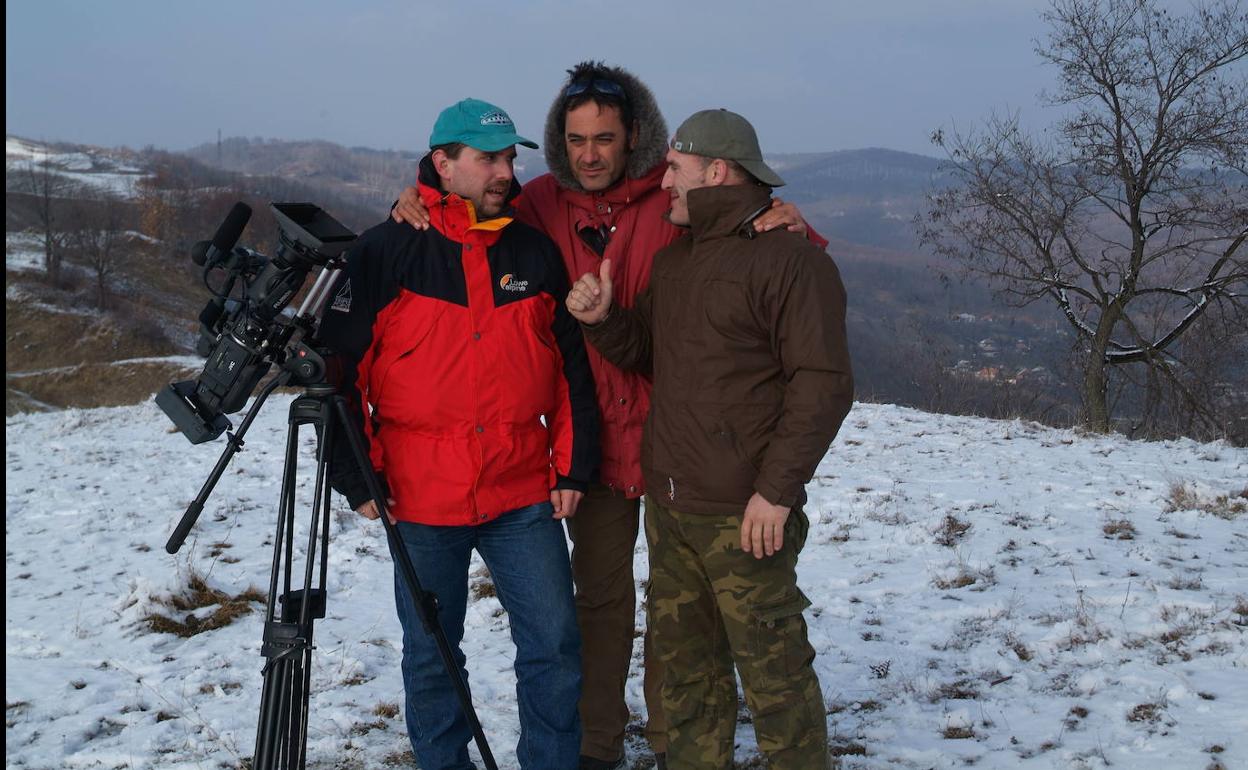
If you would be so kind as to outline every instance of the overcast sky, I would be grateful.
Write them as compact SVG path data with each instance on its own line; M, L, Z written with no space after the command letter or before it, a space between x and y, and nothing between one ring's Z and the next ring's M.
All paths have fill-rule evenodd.
M131 0L120 2L12 0L6 3L6 132L36 139L184 149L225 135L290 139L317 138L373 148L423 149L438 110L466 95L493 101L511 112L520 132L540 140L545 113L568 66L593 57L633 70L653 88L671 128L698 108L729 107L753 121L767 153L883 147L936 155L927 138L934 128L970 125L993 111L1019 110L1033 127L1050 120L1036 96L1056 74L1034 54L1034 41L1044 36L1041 0L758 0L746 3L681 0L409 2L278 2Z

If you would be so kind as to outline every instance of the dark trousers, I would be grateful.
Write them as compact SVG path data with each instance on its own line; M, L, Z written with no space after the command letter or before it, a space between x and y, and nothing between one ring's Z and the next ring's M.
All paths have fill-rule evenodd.
M625 731L630 715L624 696L636 630L636 589L633 567L639 524L639 500L627 498L603 485L594 484L567 525L573 543L572 564L578 622L582 641L582 692L580 710L583 736L581 754L611 761L622 755ZM666 728L660 704L661 665L652 651L650 635L647 630L644 648L644 695L649 716L645 732L655 753L666 751Z

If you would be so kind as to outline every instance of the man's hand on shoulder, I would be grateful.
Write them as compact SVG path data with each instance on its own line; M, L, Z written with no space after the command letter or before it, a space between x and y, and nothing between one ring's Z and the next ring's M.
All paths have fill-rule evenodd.
M795 233L805 236L807 231L807 224L795 204L776 198L772 200L772 207L754 220L754 226L756 231L761 233L776 229L783 228Z
M741 526L741 548L747 553L751 553L758 559L771 556L778 552L783 547L784 526L791 508L772 504L756 492L748 502Z
M406 222L417 230L426 230L430 225L430 219L428 210L421 201L418 190L415 186L409 186L403 190L396 205L391 212L393 219L397 222Z

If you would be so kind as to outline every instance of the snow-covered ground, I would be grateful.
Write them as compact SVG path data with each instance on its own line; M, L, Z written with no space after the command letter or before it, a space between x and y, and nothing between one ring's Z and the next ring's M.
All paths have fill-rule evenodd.
M43 242L37 234L25 232L6 232L6 270L20 272L43 271L45 258Z
M98 153L76 152L56 152L42 144L6 135L6 176L19 174L32 164L46 164L58 174L77 184L124 197L134 196L137 183L147 174L142 170L115 159L102 150Z
M1248 515L1248 452L1221 444L1141 443L1011 422L933 415L891 406L858 404L811 485L811 533L799 565L800 581L814 604L807 613L833 739L846 767L1203 768L1248 766ZM189 613L168 607L194 573L231 596L267 584L288 397L274 398L261 415L180 555L166 556L162 544L216 459L222 445L190 446L153 405L18 416L6 420L6 768L233 768L252 752L260 679L260 605L230 625L186 638L151 631L144 618L159 613L180 621ZM381 529L347 511L339 499L333 519L328 617L317 623L309 749L314 768L393 767L407 751L403 722L391 569ZM466 650L476 705L501 767L514 767L517 716L506 618L488 590L470 604ZM742 762L757 753L745 716L737 731ZM631 711L645 713L636 671L627 688ZM639 581L647 572L642 543L636 553ZM193 610L203 620L216 608Z

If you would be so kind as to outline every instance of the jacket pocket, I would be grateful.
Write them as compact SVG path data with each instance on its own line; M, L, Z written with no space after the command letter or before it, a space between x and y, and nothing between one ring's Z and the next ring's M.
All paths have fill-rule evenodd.
M381 402L383 392L387 389L392 369L396 364L417 354L418 349L428 340L439 319L446 308L444 303L440 302L422 312L406 314L398 317L381 333L384 337L384 347L374 374L370 379L369 388L369 401L375 405Z
M744 452L733 428L721 422L715 422L701 439L692 436L694 448L701 442L702 446L690 454L697 456L687 469L706 501L744 505L754 492L754 483L758 475L758 469L749 456Z
M755 491L754 486L759 474L767 436L770 432L770 409L760 410L752 405L741 404L731 407L723 407L707 418L708 427L703 435L706 455L690 469L705 480L707 499L712 501L745 504Z
M702 314L709 329L715 333L708 337L708 342L735 347L743 344L752 347L764 344L767 338L762 332L760 324L753 312L744 286L737 280L710 279L701 288Z
M788 680L813 660L814 652L807 638L807 626L801 613L812 604L802 591L794 587L792 592L777 600L750 606L750 654L765 677Z

